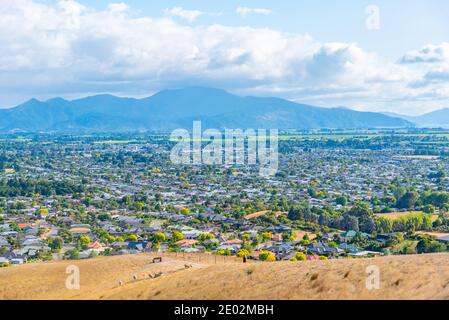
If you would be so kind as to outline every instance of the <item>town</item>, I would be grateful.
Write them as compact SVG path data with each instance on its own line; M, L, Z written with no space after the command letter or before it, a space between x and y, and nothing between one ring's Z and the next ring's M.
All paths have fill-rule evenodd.
M257 166L237 165L174 165L170 160L171 143L168 134L158 133L70 135L56 134L8 134L0 137L0 266L5 267L41 261L72 259L90 259L98 256L136 254L141 252L206 253L219 256L230 256L264 262L350 259L447 251L449 239L449 202L448 177L449 133L442 130L418 129L397 130L331 131L310 131L279 132L279 169L273 177L259 177Z

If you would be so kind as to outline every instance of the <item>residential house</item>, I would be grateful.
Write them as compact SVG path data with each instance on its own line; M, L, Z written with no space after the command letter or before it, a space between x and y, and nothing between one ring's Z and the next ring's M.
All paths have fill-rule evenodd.
M318 254L322 254L326 255L331 254L337 254L344 253L344 250L341 249L337 247L332 247L325 243L319 242L315 242L317 243L312 243L307 246L308 250L311 252Z
M343 242L348 242L352 240L352 238L356 236L357 232L353 230L349 230L351 231L344 232L339 234L340 241Z
M192 247L196 245L198 242L197 240L189 239L184 239L177 241L176 244L177 245L182 248Z
M7 263L15 265L22 264L25 262L26 262L26 257L23 255L12 252L7 252L3 254L0 254L0 261L7 262Z

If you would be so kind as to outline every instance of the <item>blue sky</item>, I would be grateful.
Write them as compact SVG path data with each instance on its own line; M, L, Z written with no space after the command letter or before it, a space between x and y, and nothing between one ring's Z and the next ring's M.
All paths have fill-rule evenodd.
M300 102L324 106L346 106L357 109L417 114L449 106L449 2L436 0L423 1L415 0L338 1L324 0L288 1L248 0L206 1L202 0L166 1L50 0L5 0L6 4L0 8L0 59L0 106L11 106L33 97L44 99L55 96L70 98L105 92L127 96L144 96L166 88L194 85L214 85L242 95L274 95ZM367 27L367 21L371 21L373 5L378 12L378 25L374 30Z

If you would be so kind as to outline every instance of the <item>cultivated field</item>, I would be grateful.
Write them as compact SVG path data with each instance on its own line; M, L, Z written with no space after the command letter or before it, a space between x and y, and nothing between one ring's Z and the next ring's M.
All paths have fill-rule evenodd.
M210 260L193 257L183 259L182 256L168 258L164 256L163 263L151 263L154 255L142 254L129 256L104 257L88 260L40 263L0 269L0 299L192 299L196 300L207 299L449 299L449 254L402 256L393 256L371 259L304 262L286 262L264 263L255 262L244 264L234 259L221 263L215 263ZM80 290L70 290L66 288L66 268L72 264L80 268ZM380 290L370 290L366 289L367 266L378 266L380 273Z

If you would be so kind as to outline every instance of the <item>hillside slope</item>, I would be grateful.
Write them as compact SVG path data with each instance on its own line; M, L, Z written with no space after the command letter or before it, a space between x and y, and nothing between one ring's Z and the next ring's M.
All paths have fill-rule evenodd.
M152 255L143 254L134 256L104 257L89 260L40 263L8 268L0 270L0 299L191 299L195 300L208 299L449 299L449 254L402 256L393 256L373 259L302 262L251 263L245 264L238 262L216 263L190 262L177 258L165 258L162 263L151 264ZM80 267L81 287L78 291L65 289L66 267L72 264ZM381 288L377 290L366 290L366 268L371 265L379 266ZM153 279L148 276L161 272L161 276ZM193 267L185 268L186 263Z

